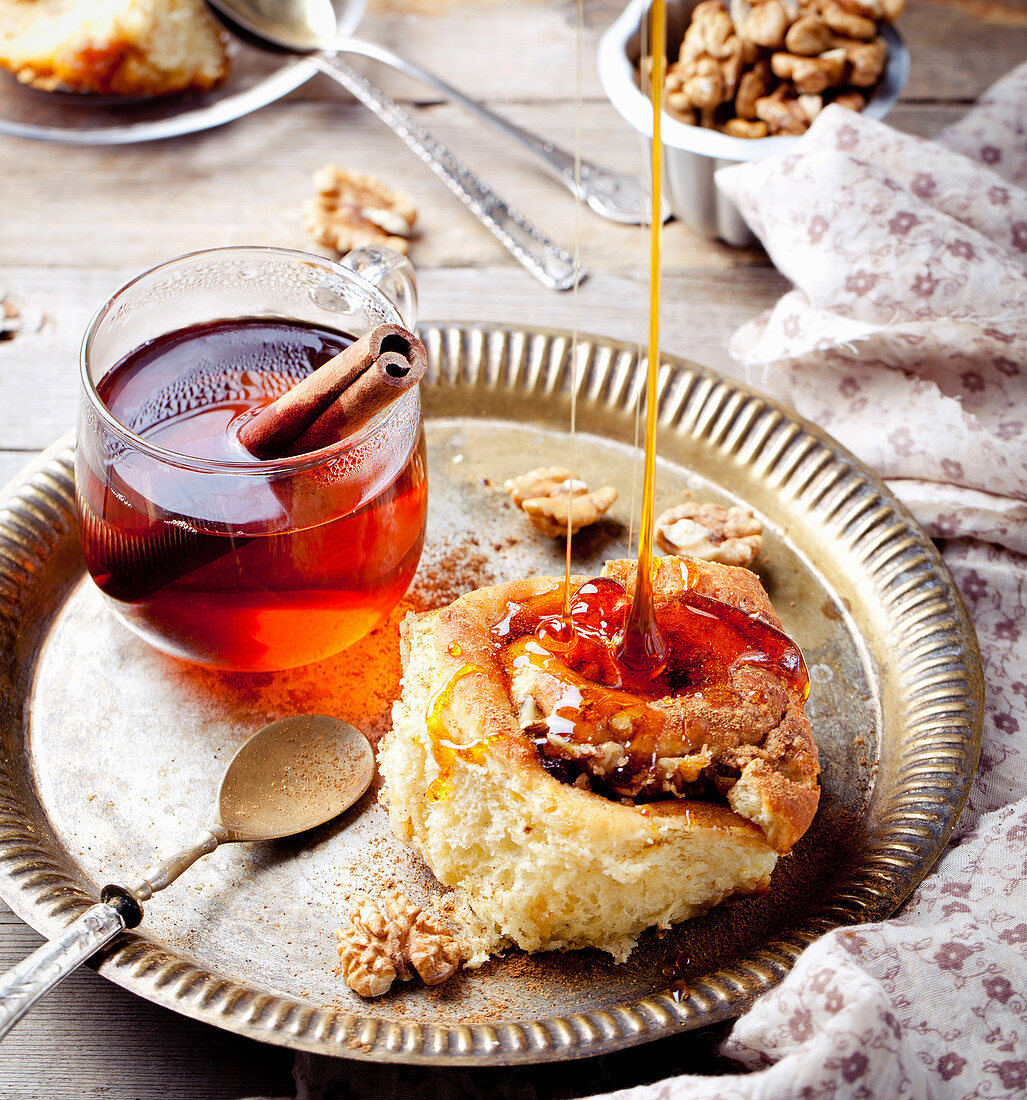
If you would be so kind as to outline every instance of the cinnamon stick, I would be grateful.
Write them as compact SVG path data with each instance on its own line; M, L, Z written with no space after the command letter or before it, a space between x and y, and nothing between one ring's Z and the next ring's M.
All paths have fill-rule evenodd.
M266 459L302 454L333 444L358 430L422 378L427 366L427 354L421 341L412 333L398 325L384 324L376 327L320 367L250 419L239 431L240 440L257 458Z

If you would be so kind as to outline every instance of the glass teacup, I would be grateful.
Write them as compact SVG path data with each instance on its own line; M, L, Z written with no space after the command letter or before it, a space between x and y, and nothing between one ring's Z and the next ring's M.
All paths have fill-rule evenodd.
M236 440L231 426L239 416L265 403L378 323L415 324L416 297L412 268L403 257L381 248L357 249L341 263L283 249L246 247L199 252L164 263L123 287L101 308L86 332L80 361L83 390L76 459L78 515L86 566L117 616L145 640L170 654L207 665L244 670L281 669L323 659L366 635L400 600L414 574L423 544L427 491L419 393L415 386L350 438L311 454L258 462Z

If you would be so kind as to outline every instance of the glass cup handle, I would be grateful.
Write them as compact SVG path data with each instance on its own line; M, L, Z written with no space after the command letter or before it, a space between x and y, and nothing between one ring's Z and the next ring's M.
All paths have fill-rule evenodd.
M412 330L417 322L418 300L415 273L410 261L400 253L378 245L372 245L355 248L341 260L341 264L378 288L396 307L405 326Z

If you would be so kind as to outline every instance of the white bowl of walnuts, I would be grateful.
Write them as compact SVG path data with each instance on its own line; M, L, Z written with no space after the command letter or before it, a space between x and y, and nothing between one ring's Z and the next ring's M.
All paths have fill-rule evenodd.
M668 69L663 91L663 132L666 193L675 215L701 234L738 246L749 245L754 238L732 202L715 187L714 173L718 167L786 151L825 106L833 102L881 119L893 108L909 75L909 56L892 24L905 4L900 0L667 0ZM599 73L605 91L617 111L639 132L652 139L652 107L647 93L648 73L641 75L642 26L652 0L633 0L603 37L599 49Z

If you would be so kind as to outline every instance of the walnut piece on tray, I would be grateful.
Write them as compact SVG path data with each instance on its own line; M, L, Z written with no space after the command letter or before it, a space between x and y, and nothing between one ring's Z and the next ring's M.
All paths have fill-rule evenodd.
M735 566L750 566L762 548L762 523L748 506L736 505L727 508L717 503L689 500L665 511L656 519L656 537L658 545L668 554L702 559Z
M524 511L533 525L544 534L554 537L565 536L599 520L618 498L617 489L608 486L592 491L568 469L560 467L538 468L518 477L505 481L504 488L516 505Z
M353 895L348 923L335 931L342 973L347 983L359 995L366 998L381 996L389 990L395 980L409 981L417 974L427 986L439 984L452 976L461 961L462 949L455 937L398 891L394 891L379 903L366 894Z
M405 193L390 188L373 175L327 165L316 172L312 180L318 195L304 206L304 226L318 244L334 249L341 254L363 245L382 245L406 255L417 214L416 207Z

